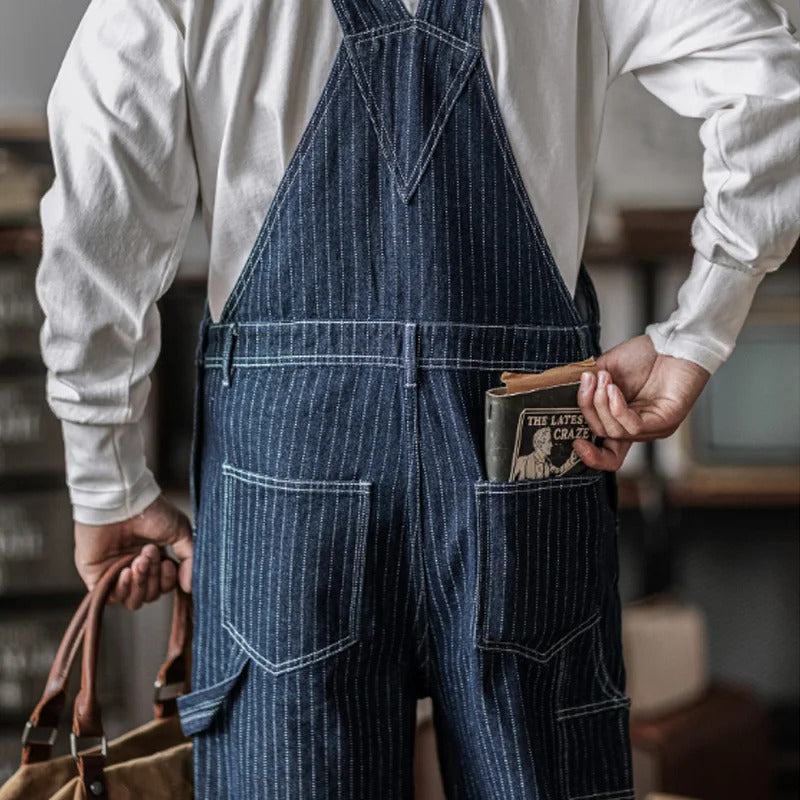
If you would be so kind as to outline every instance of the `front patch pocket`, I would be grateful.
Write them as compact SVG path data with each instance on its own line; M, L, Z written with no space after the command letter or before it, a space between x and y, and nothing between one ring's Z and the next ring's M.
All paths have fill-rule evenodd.
M222 622L227 631L254 660L271 673L278 674L318 662L358 642L360 630L360 612L366 541L370 512L371 483L360 481L327 481L282 479L246 471L225 463L223 467L223 509Z
M476 644L483 649L512 652L544 662L598 619L604 577L615 530L615 520L605 492L604 473L590 477L500 482L482 480L475 483L478 540L477 547Z

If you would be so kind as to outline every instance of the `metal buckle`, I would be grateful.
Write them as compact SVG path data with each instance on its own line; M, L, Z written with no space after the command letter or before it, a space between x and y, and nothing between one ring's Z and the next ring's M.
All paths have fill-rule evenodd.
M164 684L157 680L154 684L154 701L157 703L173 700L185 693L186 683L183 681Z
M36 726L29 719L25 725L21 739L23 746L28 744L53 746L57 738L58 728L47 726ZM35 738L40 735L44 735L44 732L48 732L46 738Z
M100 753L103 757L107 757L107 741L105 735L98 737L87 737L83 736L79 737L73 732L70 733L70 748L73 758L77 760L79 757L78 741L80 737L81 742L92 739L96 743L90 746L86 745L81 746L81 750L92 749L99 745L100 747Z

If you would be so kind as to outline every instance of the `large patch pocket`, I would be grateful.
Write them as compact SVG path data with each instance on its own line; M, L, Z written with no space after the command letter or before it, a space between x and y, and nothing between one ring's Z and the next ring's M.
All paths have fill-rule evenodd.
M614 543L615 520L605 488L604 473L585 477L501 482L481 480L475 483L477 522L477 568L475 632L477 646L483 649L517 653L544 663L598 619L610 550Z
M371 483L362 481L322 481L278 478L246 471L225 463L223 467L223 506L222 625L245 652L270 673L280 674L323 660L358 642L361 631L361 604L366 542L371 503Z

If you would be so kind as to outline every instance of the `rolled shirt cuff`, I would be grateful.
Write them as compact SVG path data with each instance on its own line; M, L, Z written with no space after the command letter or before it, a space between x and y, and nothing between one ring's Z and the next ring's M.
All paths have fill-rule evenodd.
M690 273L678 292L678 307L665 321L648 325L644 332L651 338L657 353L690 360L713 374L730 355L749 312L756 291L765 273L748 271L710 262L699 253L695 253Z
M67 479L67 485L73 510L73 519L84 524L100 525L123 521L137 515L158 497L161 491L146 463L142 430L138 423L111 424L107 425L78 423L61 420L64 443Z

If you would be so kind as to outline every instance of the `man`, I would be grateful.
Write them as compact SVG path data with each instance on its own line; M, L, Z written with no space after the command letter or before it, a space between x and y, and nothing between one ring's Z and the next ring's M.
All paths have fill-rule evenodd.
M565 461L558 465L552 464L551 455L553 446L551 428L543 427L536 430L532 438L532 451L525 455L519 456L515 459L512 480L525 479L538 479L558 476L563 474L580 462L578 453L574 448Z
M142 550L118 584L114 599L134 609L180 582L193 590L196 618L192 694L180 701L184 730L193 735L197 797L409 797L412 792L413 715L417 696L433 696L446 789L451 797L632 797L611 496L606 487L632 443L673 433L733 345L761 277L784 260L797 237L799 44L782 9L758 0L614 0L555 3L464 0L294 2L92 1L67 54L47 105L57 177L42 204L44 251L36 286L47 317L41 337L51 407L63 422L79 570L88 586L116 554ZM671 318L600 356L588 277L579 267L606 86L629 71L679 113L704 117L706 199L692 231L697 255ZM144 461L138 427L159 345L156 301L173 279L199 190L211 244L209 303L200 333L192 500L196 528L163 498ZM546 480L485 482L479 468L483 393L504 369L537 370L594 354L603 370L583 378L578 402L603 448L582 440L575 450L600 475L547 485ZM172 544L181 566L159 557Z

